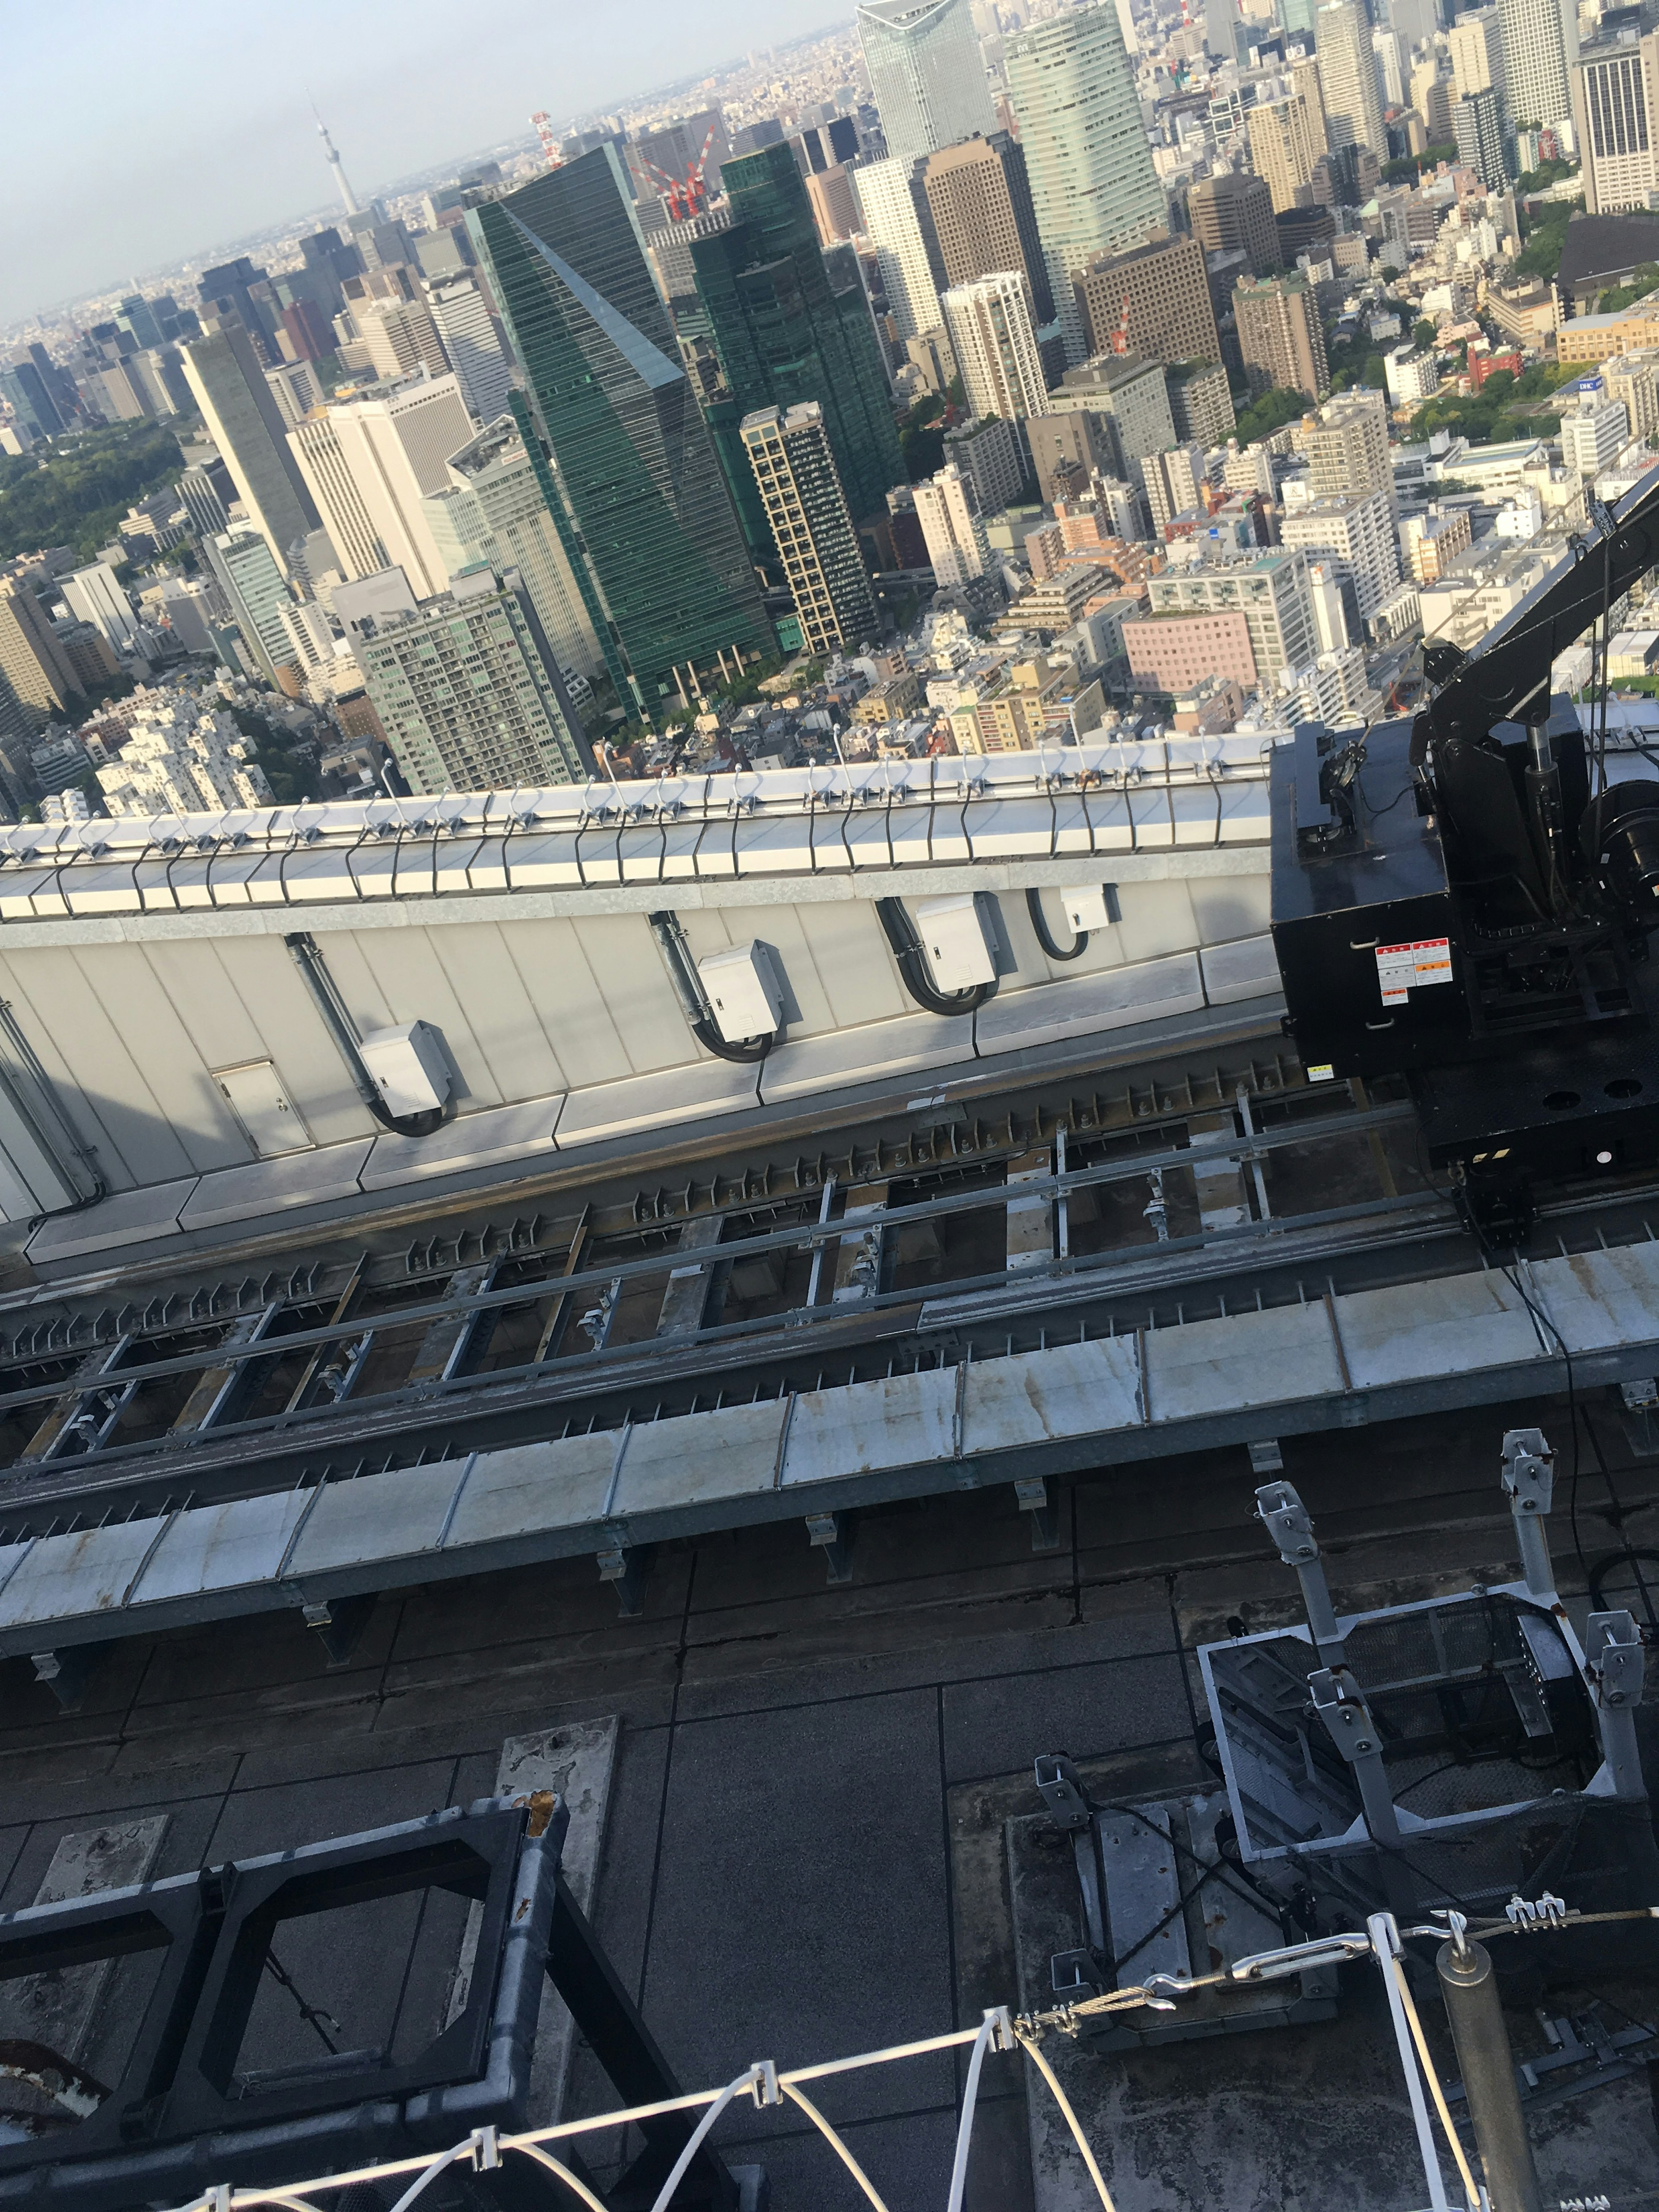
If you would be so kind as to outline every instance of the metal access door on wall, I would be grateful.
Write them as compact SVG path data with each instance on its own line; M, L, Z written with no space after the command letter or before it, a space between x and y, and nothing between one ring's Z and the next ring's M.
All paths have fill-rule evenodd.
M270 1158L312 1147L313 1140L298 1110L289 1100L271 1060L261 1060L214 1072L212 1078L258 1157Z

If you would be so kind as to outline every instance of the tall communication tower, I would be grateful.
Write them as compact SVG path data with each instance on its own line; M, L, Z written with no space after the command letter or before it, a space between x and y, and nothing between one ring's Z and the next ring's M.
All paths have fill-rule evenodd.
M346 176L340 156L322 119L317 116L317 126L323 143L326 158L349 215L356 215L362 211L359 203Z
M553 131L548 112L541 110L532 116L531 120L539 139L549 168L556 168L562 165L559 142Z

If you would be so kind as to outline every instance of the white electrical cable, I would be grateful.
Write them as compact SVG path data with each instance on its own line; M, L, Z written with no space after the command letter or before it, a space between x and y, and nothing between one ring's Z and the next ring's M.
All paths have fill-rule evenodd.
M781 2093L800 2106L830 2143L876 2212L887 2212L886 2206L849 2148L834 2128L818 2110L792 2082L781 2081Z
M947 2204L947 2212L961 2212L979 2082L985 2053L995 2027L995 2015L988 2014L975 2036L967 2072Z
M651 2212L667 2212L677 2188L717 2118L738 2091L750 2087L755 2077L753 2069L749 2069L724 2089L705 2112L665 2181L653 2205Z
M1042 2075L1066 2121L1106 2212L1116 2211L1092 2150L1088 2142L1073 2109L1058 2080L1034 2039L1021 2032L1017 2025L1016 2033L1024 2050Z

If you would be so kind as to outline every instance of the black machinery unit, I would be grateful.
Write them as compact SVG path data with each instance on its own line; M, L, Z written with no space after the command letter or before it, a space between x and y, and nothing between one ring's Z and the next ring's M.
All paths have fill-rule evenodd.
M1648 937L1659 921L1659 782L1644 756L1608 747L1548 685L1553 659L1659 560L1659 470L1656 470L1497 626L1470 656L1444 644L1425 647L1425 672L1437 688L1418 715L1349 733L1304 724L1272 759L1273 933L1287 1004L1286 1024L1311 1080L1405 1076L1416 1102L1431 1164L1450 1176L1467 1215L1492 1243L1524 1237L1537 1181L1613 1175L1659 1160L1659 1047L1649 1025Z

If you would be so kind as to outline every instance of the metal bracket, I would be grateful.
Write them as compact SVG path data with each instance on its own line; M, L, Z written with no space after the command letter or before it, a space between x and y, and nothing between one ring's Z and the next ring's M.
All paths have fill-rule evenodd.
M1050 1504L1047 1480L1041 1475L1018 1480L1013 1486L1020 1510L1030 1516L1031 1547L1035 1553L1060 1550L1062 1542L1056 1509Z
M1252 1474L1259 1475L1281 1474L1285 1467L1279 1439L1270 1438L1250 1443L1246 1446Z
M301 1609L306 1626L317 1633L326 1656L326 1665L331 1670L345 1667L355 1655L377 1601L377 1594L371 1593L357 1596L306 1602Z
M622 1617L636 1618L641 1611L642 1593L654 1547L630 1547L617 1542L597 1554L600 1580L615 1587Z
M1318 1655L1326 1667L1341 1667L1345 1656L1344 1641L1337 1621L1310 1517L1294 1486L1283 1480L1259 1486L1255 1493L1257 1513L1278 1548L1282 1563L1297 1571L1310 1626Z
M1639 1799L1644 1793L1636 1732L1635 1709L1641 1698L1644 1672L1644 1653L1638 1625L1628 1610L1590 1613L1587 1618L1584 1644L1587 1668L1595 1681L1598 1723L1604 1759L1615 1796Z
M107 1647L92 1644L70 1647L63 1650L46 1650L30 1655L36 1681L49 1686L61 1710L70 1713L79 1710L88 1684L106 1655Z
M1367 1829L1376 1841L1396 1844L1401 1838L1397 1814L1388 1786L1378 1732L1362 1691L1345 1667L1315 1669L1307 1679L1315 1709L1341 1758L1352 1769L1360 1794Z
M805 1518L810 1545L823 1551L828 1580L832 1585L849 1583L853 1575L850 1557L852 1527L850 1516L839 1511L807 1515Z
M1501 1484L1512 1516L1525 1580L1530 1595L1547 1602L1556 1597L1554 1573L1542 1522L1552 1504L1555 1456L1540 1429L1512 1429L1504 1435L1502 1446Z

